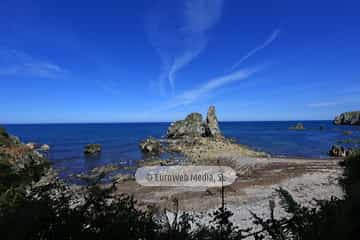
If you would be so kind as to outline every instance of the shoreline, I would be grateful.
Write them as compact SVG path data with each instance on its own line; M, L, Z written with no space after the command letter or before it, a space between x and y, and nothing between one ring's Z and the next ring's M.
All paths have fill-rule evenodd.
M319 200L328 200L334 196L341 199L343 192L338 182L343 170L339 165L340 159L300 158L274 157L264 153L254 151L243 145L235 143L230 139L221 137L217 138L194 138L183 141L174 141L175 146L180 147L179 151L188 157L188 164L197 165L216 165L231 166L238 176L232 185L224 187L226 207L234 214L231 219L236 226L247 227L254 227L251 211L262 217L268 217L269 211L269 200L274 201L276 205L275 218L283 217L285 213L279 206L279 199L275 192L275 188L284 187L300 204L310 206L315 198ZM198 216L202 216L201 221L208 223L208 214L218 209L221 203L220 187L145 187L138 184L130 174L118 174L113 178L115 190L113 197L124 194L133 196L139 208L152 207L160 218L165 213L171 216L175 211L192 213ZM72 208L83 201L83 194L86 187L75 184L66 185L69 189L68 194L74 196ZM118 166L102 165L97 171L93 172L95 179L103 174L112 172ZM24 149L29 153L37 153L34 146L18 143L8 150ZM36 184L39 186L49 184L58 177L49 172ZM111 185L108 183L102 183L103 188ZM178 208L174 209L174 202L178 202ZM152 163L145 161L145 165Z
M250 213L245 209L253 209L257 214L262 215L268 214L268 200L275 199L278 206L279 200L276 195L274 189L279 187L283 187L291 193L301 204L310 205L314 198L321 199L329 199L333 196L341 198L343 193L341 188L338 184L338 180L342 174L342 169L339 165L339 159L334 160L312 159L276 158L258 158L237 156L236 161L236 172L240 175L232 185L225 187L225 198L226 206L235 214L232 218L235 225L248 226L252 225L252 219ZM140 206L152 206L158 209L159 213L167 209L170 213L174 211L172 204L175 198L179 203L179 210L199 214L205 216L209 213L217 209L220 205L220 188L213 188L199 187L195 188L187 187L143 187L136 183L133 179L126 178L116 183L116 194L128 194L133 195L138 202ZM278 209L275 216L282 216L284 212ZM229 156L223 156L223 159L228 158L229 161L234 162Z

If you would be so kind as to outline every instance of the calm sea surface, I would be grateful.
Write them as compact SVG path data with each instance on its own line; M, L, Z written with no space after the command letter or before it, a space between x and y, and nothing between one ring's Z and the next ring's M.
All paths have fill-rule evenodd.
M23 142L35 142L39 144L48 144L52 147L48 157L53 163L56 168L60 169L63 175L86 171L100 165L111 163L127 165L133 165L139 160L143 158L138 146L139 141L149 136L153 136L159 138L164 136L169 123L115 123L113 124L41 124L5 125L9 133L20 137ZM339 140L347 139L351 138L356 139L360 139L360 128L352 126L336 126L332 125L331 121L301 121L307 130L299 131L288 130L288 127L295 125L296 122L225 122L219 123L224 136L236 138L239 143L247 145L257 150L264 151L276 156L306 157L313 158L327 158L327 153L332 144L334 144ZM103 147L103 151L98 157L92 158L86 158L83 154L83 149L85 145L90 143L100 143ZM351 136L346 136L343 132L347 130L352 132ZM323 126L323 130L320 130L320 126Z

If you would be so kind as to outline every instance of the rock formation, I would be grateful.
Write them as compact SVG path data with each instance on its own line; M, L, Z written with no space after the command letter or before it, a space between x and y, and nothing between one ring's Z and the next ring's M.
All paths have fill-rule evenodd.
M9 135L4 129L0 128L0 165L2 168L2 179L8 179L16 177L18 182L25 181L29 179L35 178L39 178L49 167L47 159L41 154L37 151L24 144L21 144L20 141L13 141L19 138Z
M37 148L37 144L32 142L28 142L30 143L26 143L25 146L26 146L31 150L35 150Z
M334 121L332 122L336 125L360 125L360 111L354 111L352 112L346 112L339 115L335 117Z
M93 155L101 152L101 145L99 144L89 144L85 146L84 153L87 155Z
M218 121L216 115L215 107L214 106L210 106L208 110L206 121L205 130L205 135L209 137L216 137L221 136L221 132L219 127L218 125Z
M0 147L2 146L6 146L10 144L11 142L12 144L12 142L9 135L5 130L5 129L0 127Z
M184 120L180 120L172 123L168 129L167 134L167 138L175 139L179 138L188 137L216 137L221 136L221 133L216 115L215 107L210 105L207 115L206 121L203 123L203 116L199 113L192 113L187 116Z
M46 152L50 150L50 146L46 144L44 144L38 149L41 151Z
M305 129L302 123L297 123L296 126L290 127L289 126L289 130L305 130Z
M200 137L205 135L205 128L203 123L202 116L200 113L190 113L184 120L180 120L173 123L172 123L168 129L167 133L167 137L170 138L181 138L186 136L191 137Z
M142 152L148 154L156 155L160 154L161 150L161 145L159 141L152 137L150 137L144 141L141 142L140 145L139 145Z
M350 148L347 149L342 146L337 145L333 145L330 150L329 152L329 156L338 157L344 157L348 156L352 153L352 149Z

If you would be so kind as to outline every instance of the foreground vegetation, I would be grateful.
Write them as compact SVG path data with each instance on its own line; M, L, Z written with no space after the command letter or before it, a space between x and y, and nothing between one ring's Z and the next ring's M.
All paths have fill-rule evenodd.
M308 208L299 205L285 189L278 189L281 207L288 213L290 217L278 219L274 217L275 204L272 200L269 204L269 219L262 219L252 212L256 229L243 229L235 227L231 221L232 214L226 207L224 193L222 197L223 202L217 211L211 215L212 219L208 225L201 224L198 218L186 213L175 213L175 220L171 222L164 214L160 214L153 208L142 209L137 206L136 202L131 196L121 195L114 195L114 185L106 188L99 186L97 180L88 185L82 195L80 202L74 201L74 197L69 191L69 186L58 179L38 186L41 176L45 175L49 165L44 161L32 161L33 164L26 164L20 168L14 167L15 158L24 158L29 161L37 156L33 151L23 149L22 144L12 144L10 137L3 129L0 138L3 143L0 147L0 233L1 239L147 239L262 239L354 239L360 234L360 224L357 217L360 216L360 152L355 152L343 161L344 175L340 182L346 194L343 200L334 198L328 201L318 201L316 207ZM10 149L20 151L15 154ZM178 206L176 198L173 205Z

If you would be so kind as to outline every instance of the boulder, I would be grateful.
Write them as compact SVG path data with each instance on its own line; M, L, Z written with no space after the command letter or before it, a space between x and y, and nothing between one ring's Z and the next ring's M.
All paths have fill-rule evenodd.
M84 153L87 155L93 155L101 152L101 145L99 144L89 144L85 146Z
M205 131L206 136L211 137L216 137L221 136L221 132L219 127L218 122L216 115L216 111L214 106L210 106L208 110L205 127Z
M167 131L167 138L173 138L173 139L185 137L185 136L192 137L197 137L204 136L205 134L205 127L202 120L202 115L199 113L191 113L183 120L177 121L171 124Z
M112 164L107 164L109 165L104 165L96 167L91 170L91 174L107 174L118 170L122 167L121 166Z
M330 150L329 152L329 156L338 157L344 157L348 156L352 153L352 149L350 148L347 149L342 146L337 145L333 145Z
M352 135L352 133L354 132L350 131L346 130L348 131L343 131L343 134L346 135Z
M289 127L289 130L305 130L305 129L302 123L297 123L296 126Z
M161 150L161 145L159 141L152 137L150 137L144 141L141 142L139 146L140 146L141 151L144 153L156 155L160 154Z
M335 117L334 121L332 122L336 125L360 125L360 111L354 111L352 112L346 112L339 115Z
M29 148L31 150L37 149L35 148L37 147L36 143L30 142L24 145Z
M46 152L50 150L50 146L46 144L43 144L40 148L39 150L45 152Z

